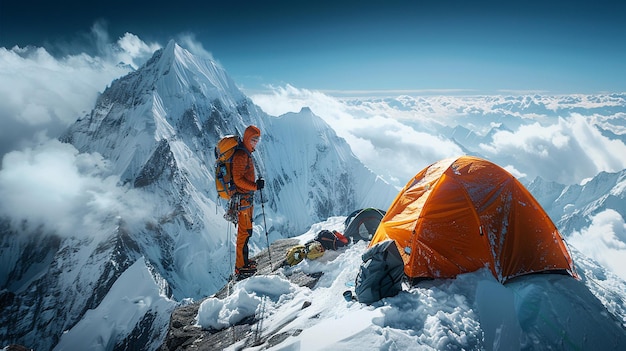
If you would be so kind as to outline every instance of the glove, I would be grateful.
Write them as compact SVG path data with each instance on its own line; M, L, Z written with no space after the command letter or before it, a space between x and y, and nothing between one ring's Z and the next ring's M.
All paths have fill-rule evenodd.
M265 182L263 178L258 178L256 182L257 191L258 190L260 190L264 188L264 184Z

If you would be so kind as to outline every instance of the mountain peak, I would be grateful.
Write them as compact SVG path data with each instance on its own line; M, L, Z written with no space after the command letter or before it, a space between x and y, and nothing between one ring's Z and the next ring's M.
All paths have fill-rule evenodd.
M202 99L214 100L218 99L224 105L234 106L240 101L246 98L223 68L218 63L204 55L197 55L182 47L172 39L165 47L156 51L151 59L137 71L145 78L157 87L149 86L145 87L144 91L151 91L156 88L161 93L179 95L183 91L192 91Z
M168 51L173 51L176 47L180 47L179 46L173 39L170 39L164 50L170 52Z
M116 164L116 172L122 173L125 180L133 180L140 174L145 162L149 161L153 152L160 150L166 162L168 148L162 141L183 138L183 133L191 138L200 134L207 128L211 130L212 135L218 135L217 127L212 126L208 119L228 114L240 117L242 126L244 117L248 116L245 108L249 103L248 99L236 86L234 82L222 68L215 61L194 54L170 40L166 46L156 51L150 60L137 70L115 81L102 93L90 118L81 119L63 136L62 140L73 143L82 152L98 152L108 158L119 160ZM127 135L133 135L136 140L131 140Z
M170 40L165 47L160 49L160 53L156 52L154 56L158 57L158 61L165 66L169 66L173 63L176 56L176 50L182 49L174 40Z

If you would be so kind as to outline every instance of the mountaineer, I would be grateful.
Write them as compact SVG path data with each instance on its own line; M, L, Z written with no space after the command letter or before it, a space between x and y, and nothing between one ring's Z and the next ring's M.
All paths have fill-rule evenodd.
M255 260L249 260L249 255L248 242L253 231L252 221L253 211L253 196L255 191L263 189L264 185L264 178L255 179L255 166L252 155L260 138L260 129L253 125L246 127L243 138L243 147L236 150L233 156L232 163L232 176L236 187L235 194L232 201L238 201L237 229L235 275L239 276L246 275L251 275L255 273L257 269Z

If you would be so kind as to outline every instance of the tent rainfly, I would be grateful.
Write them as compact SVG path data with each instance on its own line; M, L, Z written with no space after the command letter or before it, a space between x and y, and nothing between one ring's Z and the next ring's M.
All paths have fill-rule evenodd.
M405 274L413 281L423 278L451 278L457 275L487 267L500 282L525 274L548 271L557 271L577 277L571 257L562 238L550 218L526 188L514 177L504 169L488 161L475 157L463 156L458 158L441 160L420 171L399 193L387 211L370 243L370 247L389 239L394 240L403 258Z

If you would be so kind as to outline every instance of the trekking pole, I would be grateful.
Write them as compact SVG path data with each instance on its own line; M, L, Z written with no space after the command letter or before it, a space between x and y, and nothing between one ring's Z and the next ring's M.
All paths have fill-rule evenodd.
M265 213L264 208L264 203L262 189L259 189L261 200L262 211L263 217L264 227L268 250L268 254L270 266L270 271L273 270L273 267L271 255L271 251L269 241L269 237L267 229Z
M230 249L231 245L231 229L230 225L228 225L227 238L227 244L229 248L228 250L229 260L229 266L232 270L233 265L232 254L232 250ZM229 277L229 281L227 283L227 296L230 296L231 291L230 291L232 283L233 283L235 275L231 274Z

